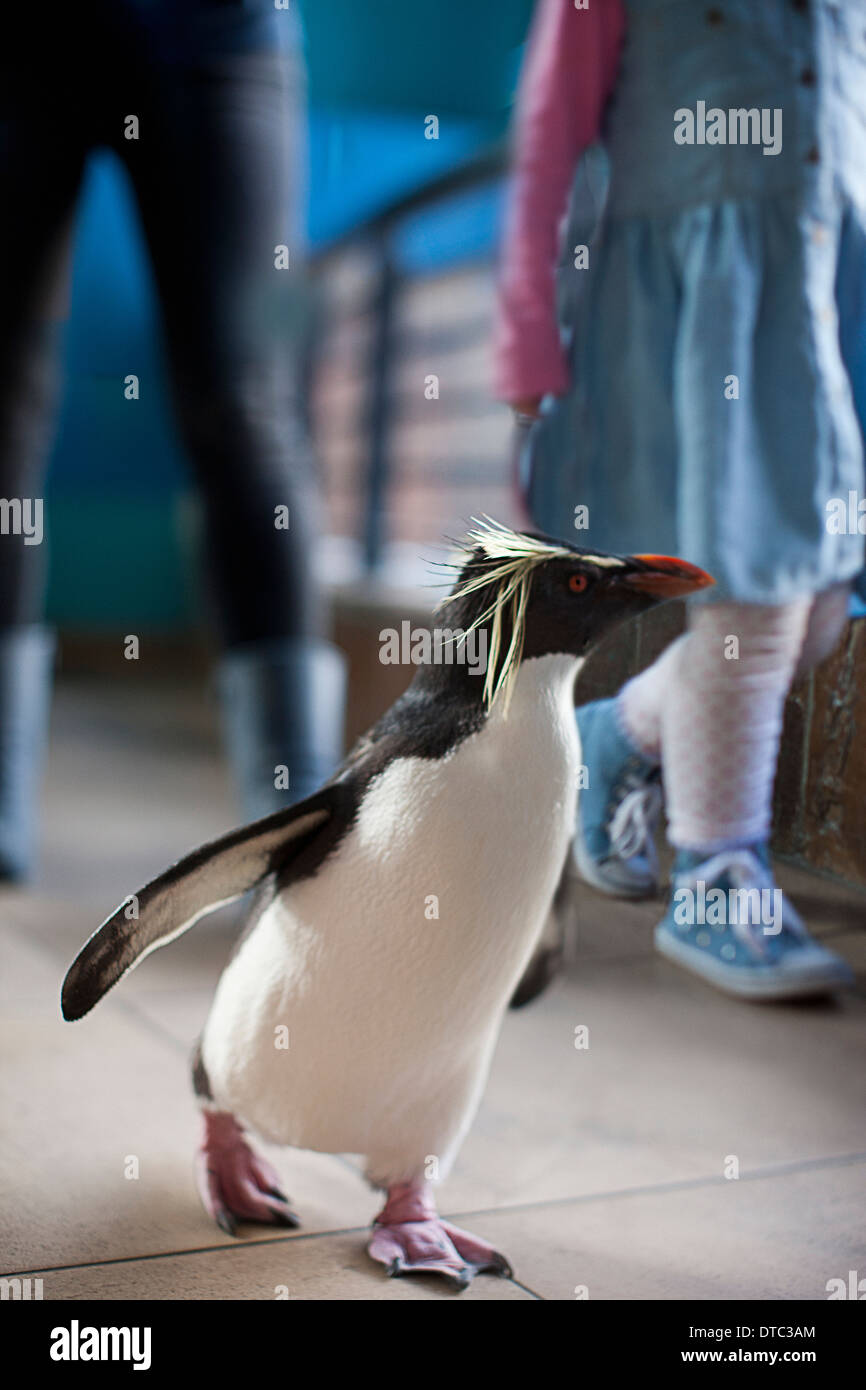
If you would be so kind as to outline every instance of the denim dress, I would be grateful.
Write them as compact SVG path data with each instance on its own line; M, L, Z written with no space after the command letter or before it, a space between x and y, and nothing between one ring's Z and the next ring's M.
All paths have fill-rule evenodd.
M674 552L712 572L718 584L706 597L779 604L843 581L863 581L864 543L857 504L864 493L864 432L866 428L866 0L627 0L627 25L619 75L605 113L600 146L589 151L576 178L560 273L561 307L570 337L571 391L551 403L529 435L526 452L528 502L536 523L548 532L598 550Z

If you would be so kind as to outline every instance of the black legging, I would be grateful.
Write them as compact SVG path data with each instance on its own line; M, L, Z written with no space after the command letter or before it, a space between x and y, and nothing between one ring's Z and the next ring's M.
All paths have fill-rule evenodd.
M208 566L222 638L227 643L318 633L323 607L313 574L312 549L320 530L316 490L300 398L297 275L274 267L275 246L287 244L296 259L289 223L292 153L290 59L274 43L274 27L286 18L267 0L90 0L83 6L39 7L17 0L27 12L13 38L5 31L0 88L0 432L0 497L40 497L56 397L54 333L46 303L58 275L87 154L96 146L111 147L123 161L133 185L156 279L178 421L205 502ZM42 546L23 544L23 537L0 535L0 629L40 618L43 583ZM275 508L289 506L290 529L276 529ZM123 138L128 115L139 117L139 139ZM118 390L135 363L118 363Z

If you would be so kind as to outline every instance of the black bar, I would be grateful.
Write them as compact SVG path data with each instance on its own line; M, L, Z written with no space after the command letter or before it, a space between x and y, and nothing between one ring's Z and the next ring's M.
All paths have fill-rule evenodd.
M31 1384L33 1371L50 1383L64 1384L70 1377L132 1376L132 1385L171 1372L194 1370L196 1384L231 1384L230 1377L240 1373L246 1386L277 1373L282 1380L316 1381L341 1363L370 1368L370 1359L387 1355L386 1338L394 1328L411 1337L414 1316L421 1316L420 1334L429 1342L428 1312L415 1312L384 1290L375 1301L346 1303L337 1311L328 1300L318 1306L306 1301L301 1314L297 1300L146 1302L7 1302L1 1311L6 1360L20 1384ZM590 1376L596 1384L629 1371L643 1375L715 1365L723 1370L800 1368L827 1383L831 1372L845 1370L856 1379L864 1326L863 1311L855 1301L680 1302L597 1302L574 1299L528 1310L528 1331L545 1333L543 1349L535 1339L520 1356L533 1382L554 1373L578 1384ZM473 1356L489 1375L513 1349L519 1311L513 1303L489 1305L475 1331L479 1343ZM102 1328L126 1329L129 1340L116 1342L126 1360L82 1360L81 1350L102 1350ZM441 1365L449 1364L448 1328L433 1313ZM436 1303L466 1301L465 1295L444 1292L439 1285ZM56 1360L56 1352L76 1352L79 1359ZM401 1353L391 1373L414 1358ZM564 1335L559 1348L553 1339L558 1331ZM134 1373L135 1353L142 1370Z

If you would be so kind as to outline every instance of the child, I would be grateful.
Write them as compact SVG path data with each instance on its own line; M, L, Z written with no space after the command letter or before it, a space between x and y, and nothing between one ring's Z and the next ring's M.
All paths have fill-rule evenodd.
M785 698L793 678L833 650L845 623L850 589L863 566L863 536L827 523L833 499L863 494L863 425L866 421L866 52L857 7L799 0L722 0L710 7L679 0L539 0L521 86L514 186L504 244L497 351L497 392L522 417L534 418L529 505L540 526L573 538L577 515L588 522L580 543L603 550L676 552L715 575L717 587L690 607L687 633L613 699L588 704L577 712L590 785L583 793L574 851L579 873L601 891L637 898L657 891L653 838L663 772L671 843L676 850L671 903L655 934L661 952L724 990L758 1000L829 991L851 978L845 963L815 942L773 884L768 852L773 784ZM566 249L572 276L581 276L567 358L560 341L555 306L558 229L581 155L600 140L609 171L606 205L589 246ZM746 914L734 889L760 890ZM549 413L539 411L544 396L560 396Z

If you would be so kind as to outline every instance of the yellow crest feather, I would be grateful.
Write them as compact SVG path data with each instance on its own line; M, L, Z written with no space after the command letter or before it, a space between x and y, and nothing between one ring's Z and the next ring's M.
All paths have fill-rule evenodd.
M474 525L468 532L461 546L462 563L459 568L471 567L477 551L482 551L484 567L483 573L465 579L438 607L483 589L491 589L491 601L467 629L467 633L490 621L490 638L483 696L489 708L501 695L505 713L509 706L523 650L526 614L532 573L541 564L551 559L569 557L571 549L519 533L485 516L480 520L472 518ZM511 638L506 652L501 656L503 640L503 615L510 604ZM486 561L496 562L490 568Z

